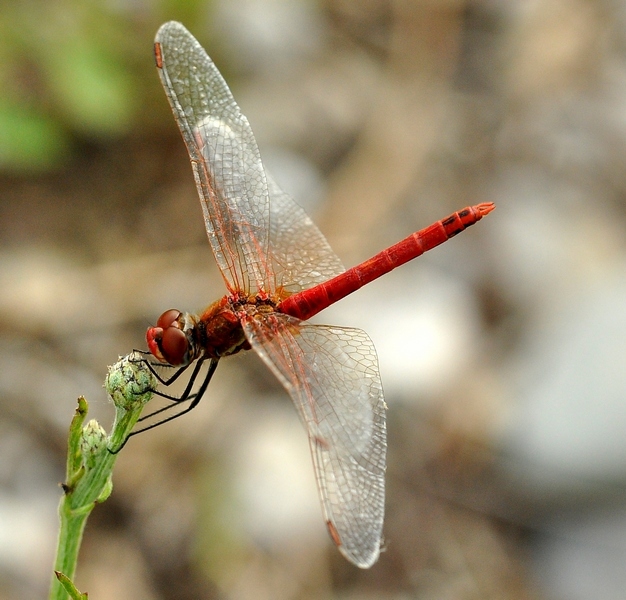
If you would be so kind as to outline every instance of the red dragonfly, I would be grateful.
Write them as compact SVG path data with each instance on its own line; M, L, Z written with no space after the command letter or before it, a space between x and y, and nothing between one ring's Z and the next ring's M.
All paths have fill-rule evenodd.
M264 168L249 122L241 112L220 72L198 42L179 22L168 22L159 29L155 42L155 56L160 78L189 153L210 243L228 292L197 316L170 308L147 332L148 349L160 363L185 368L197 360L192 381L204 360L210 360L209 372L197 393L190 393L191 382L180 400L191 400L186 412L198 403L220 358L253 348L290 395L309 436L312 458L324 516L331 538L347 560L364 569L374 564L379 557L384 513L384 478L386 466L386 409L375 348L366 333L358 329L305 323L309 318L350 293L457 234L493 210L493 203L485 203L464 209L414 234L347 272L311 219L275 182Z

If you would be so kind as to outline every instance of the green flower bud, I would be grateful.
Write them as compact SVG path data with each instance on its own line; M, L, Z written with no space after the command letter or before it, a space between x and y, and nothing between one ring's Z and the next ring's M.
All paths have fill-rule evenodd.
M144 405L151 399L154 391L158 385L158 381L140 354L134 352L122 358L114 365L110 367L105 382L105 388L116 407L125 410L132 410Z
M94 467L96 457L106 449L107 445L107 435L105 431L94 418L83 427L80 443L80 448L82 455L84 464L87 469Z

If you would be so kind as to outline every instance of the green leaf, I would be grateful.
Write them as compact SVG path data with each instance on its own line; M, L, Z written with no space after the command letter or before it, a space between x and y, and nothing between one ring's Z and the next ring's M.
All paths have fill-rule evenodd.
M88 594L79 592L71 580L65 575L59 571L55 571L55 575L65 590L69 595L72 600L88 600Z
M65 132L59 123L27 107L5 101L0 100L0 168L5 170L28 171L40 171L49 169L58 165L67 154L69 144Z

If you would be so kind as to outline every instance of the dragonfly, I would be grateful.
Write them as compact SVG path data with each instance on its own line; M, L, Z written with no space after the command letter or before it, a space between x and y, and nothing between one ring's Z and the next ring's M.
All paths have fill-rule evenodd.
M146 333L147 346L158 364L180 368L167 384L194 363L189 385L177 401L190 401L186 407L169 420L195 408L206 389L220 359L252 348L288 392L308 435L317 486L328 533L342 554L357 567L370 568L378 559L381 550L385 500L386 438L386 408L375 347L366 333L360 329L308 323L308 319L328 306L398 266L439 245L493 211L494 203L484 203L462 209L392 246L347 271L311 218L280 188L264 167L250 124L241 111L220 72L199 43L180 22L166 22L157 32L154 49L157 70L190 157L210 245L228 292L198 315L169 308ZM192 384L205 360L210 366L198 391L192 393Z

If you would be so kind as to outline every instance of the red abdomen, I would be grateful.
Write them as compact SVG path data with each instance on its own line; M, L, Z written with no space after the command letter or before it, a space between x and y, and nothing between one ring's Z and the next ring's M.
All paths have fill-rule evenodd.
M495 208L494 203L484 203L465 208L415 233L364 262L329 280L314 287L293 295L281 302L277 308L279 311L301 319L307 319L370 282L442 243L475 223Z

